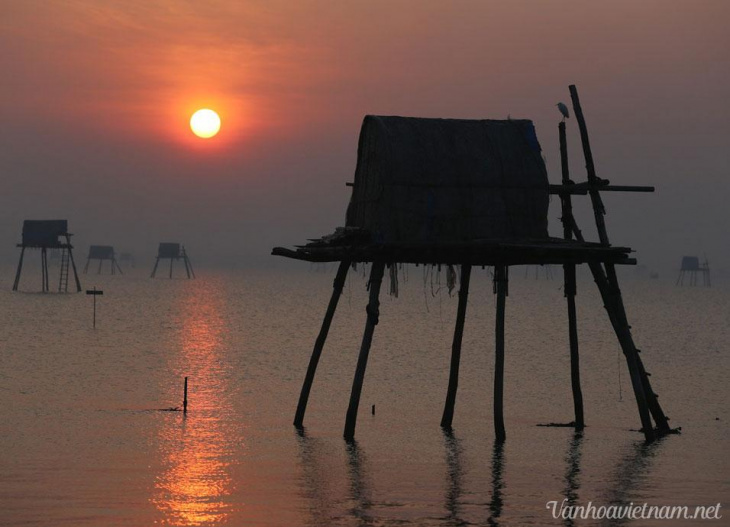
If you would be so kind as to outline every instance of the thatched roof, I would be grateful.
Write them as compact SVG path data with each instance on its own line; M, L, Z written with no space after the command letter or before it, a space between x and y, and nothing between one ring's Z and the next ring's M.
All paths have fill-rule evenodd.
M480 240L519 240L547 238L547 217L549 194L547 175L532 121L526 120L472 120L366 116L361 129L353 193L347 213L347 226L364 229L379 243L437 242L458 242Z

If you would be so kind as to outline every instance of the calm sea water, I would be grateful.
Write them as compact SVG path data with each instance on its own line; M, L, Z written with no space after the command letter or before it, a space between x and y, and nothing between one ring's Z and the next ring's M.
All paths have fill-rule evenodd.
M352 271L314 382L303 435L291 426L299 389L331 290L334 267L313 269L302 263L299 271L200 271L198 280L149 280L146 269L132 270L123 276L83 276L84 287L100 287L96 330L91 329L91 296L10 292L13 269L3 270L0 289L0 525L146 526L151 525L561 525L546 508L546 502L567 497L580 504L643 503L662 505L711 505L730 497L729 447L730 289L676 288L669 282L624 280L623 289L634 332L663 407L683 433L644 447L624 361L592 282L584 275L579 284L578 306L587 430L579 437L570 429L536 427L540 423L572 420L566 312L559 271L554 281L525 279L521 270L513 270L507 306L505 401L507 441L502 448L494 446L491 413L495 301L487 271L475 272L462 351L462 373L452 437L443 434L439 425L447 381L456 299L414 267L400 283L400 298L384 296L363 391L356 443L348 445L340 438L365 317L365 279ZM190 378L189 413L158 411L181 404L184 375ZM29 270L22 287L33 291L41 279ZM696 524L730 525L730 510L723 520Z

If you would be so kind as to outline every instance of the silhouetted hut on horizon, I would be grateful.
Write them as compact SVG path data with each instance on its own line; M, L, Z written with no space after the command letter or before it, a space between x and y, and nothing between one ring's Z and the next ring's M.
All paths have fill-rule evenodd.
M685 275L689 275L689 286L697 286L697 274L701 275L703 280L703 286L707 287L711 287L709 262L706 257L704 262L701 264L698 256L683 256L681 263L681 267L677 281L675 285L683 286L684 284Z
M123 274L122 270L116 259L114 247L113 246L91 245L89 251L86 263L84 269L84 273L87 273L91 260L98 260L99 264L97 274L101 274L103 262L110 261L110 271L113 276L116 270Z
M170 259L169 278L172 278L173 274L173 263L178 260L183 260L185 267L188 279L196 277L192 267L192 264L186 252L185 247L180 245L179 243L161 242L158 248L158 253L154 267L151 275L152 279L156 276L156 272L161 259Z
M129 252L121 252L120 255L120 261L125 263L134 268L136 267L136 262L133 254Z
M330 302L310 359L293 424L301 428L313 378L350 265L357 262L372 262L365 327L345 421L344 438L353 440L362 386L374 330L379 320L379 294L386 266L390 268L391 280L397 264L460 265L460 287L449 380L441 426L451 429L458 382L461 346L472 266L494 266L494 288L497 298L494 395L494 424L496 440L503 441L506 437L503 415L504 326L509 267L517 265L563 265L568 306L572 385L576 428L584 427L575 305L576 264L589 264L627 363L646 441L672 431L660 406L631 335L614 266L634 263L629 248L610 246L605 225L601 191L653 191L652 187L613 186L596 175L585 123L575 87L569 87L581 134L588 178L584 183L574 183L569 179L564 121L559 126L563 180L562 185L550 185L533 124L528 120L477 120L366 116L360 133L357 165L345 227L293 250L276 246L271 254L312 262L340 262ZM601 242L586 242L572 215L572 194L590 194ZM561 197L564 238L549 237L547 216L550 193Z
M72 235L68 231L68 220L24 220L22 231L22 242L16 246L21 248L20 256L13 287L13 291L18 291L26 249L41 249L42 292L49 292L48 261L48 251L56 249L60 250L60 271L58 292L68 292L68 283L69 263L73 271L77 292L81 292L81 287L73 257L73 247L70 241Z

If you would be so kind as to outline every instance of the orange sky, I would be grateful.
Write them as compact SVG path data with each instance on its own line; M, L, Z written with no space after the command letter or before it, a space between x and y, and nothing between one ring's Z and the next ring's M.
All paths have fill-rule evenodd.
M710 250L730 260L730 250L716 240L729 234L719 193L728 198L729 107L724 98L730 90L730 43L725 25L730 18L730 1L527 2L397 1L344 2L131 0L4 1L0 18L1 117L0 168L9 190L1 197L5 220L0 228L3 246L13 246L23 217L67 216L81 243L108 241L142 251L162 237L183 238L223 260L243 249L221 246L230 236L247 244L249 253L264 255L269 246L322 234L342 223L348 192L343 183L352 177L359 124L366 113L483 118L527 117L535 120L551 173L557 174L555 102L568 99L567 84L577 83L584 101L600 175L625 183L656 184L661 193L609 203L609 226L659 259L675 257L651 232L661 226L694 251ZM193 109L206 106L218 110L224 123L219 137L207 142L195 138L186 126ZM576 136L572 138L573 170L582 168ZM629 223L643 219L647 226L635 229ZM722 191L707 195L710 184Z

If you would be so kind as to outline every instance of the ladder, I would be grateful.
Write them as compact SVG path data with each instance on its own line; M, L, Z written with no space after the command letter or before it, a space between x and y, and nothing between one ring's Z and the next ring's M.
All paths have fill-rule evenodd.
M66 248L61 248L60 269L60 275L58 292L68 292L68 283L69 261L69 254Z

